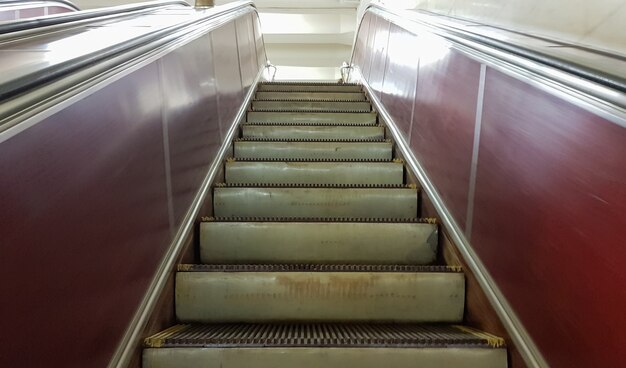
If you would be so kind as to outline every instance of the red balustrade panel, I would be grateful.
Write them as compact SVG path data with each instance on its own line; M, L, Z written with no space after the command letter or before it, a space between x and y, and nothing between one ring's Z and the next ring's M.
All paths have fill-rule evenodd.
M626 273L624 269L626 262L626 129L520 81L489 68L487 75L477 175L472 244L551 366L560 368L581 367L621 367L626 356L626 335L621 327L626 326Z
M367 46L367 42L368 38L370 25L373 17L368 13L364 15L364 16L361 22L356 41L356 45L354 50L353 61L354 64L359 66L363 72L365 69L366 64L366 60L368 53Z
M372 52L371 69L369 75L368 82L378 97L380 98L383 86L383 82L386 70L387 51L389 38L390 22L381 18L377 20L375 34L373 35L374 39Z
M409 142L412 122L412 114L417 82L417 72L419 56L418 48L412 47L407 47L407 45L416 45L418 37L417 36L404 30L397 26L392 24L390 29L388 50L386 61L386 67L381 99L383 103L399 128L407 142Z
M217 81L218 91L218 103L220 127L222 141L225 136L243 101L242 79L240 74L239 67L235 61L239 60L237 44L236 28L234 20L211 32L212 46L214 57L215 76Z
M420 65L410 145L412 149L432 180L448 208L462 228L465 226L467 207L477 103L480 74L480 64L461 53L452 49L441 39L421 39Z
M221 144L216 94L216 86L214 74L210 36L206 35L166 55L160 62L160 76L164 98L163 104L168 142L168 148L173 211L173 226L177 229L187 212Z
M171 240L170 233L161 113L161 102L157 65L150 64L55 114L0 144L0 233L2 237L0 264L0 313L4 318L0 335L4 347L0 359L1 367L105 367L119 342Z

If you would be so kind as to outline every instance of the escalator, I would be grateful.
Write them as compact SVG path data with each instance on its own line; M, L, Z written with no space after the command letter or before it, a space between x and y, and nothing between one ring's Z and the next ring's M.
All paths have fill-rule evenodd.
M175 301L178 324L145 339L143 368L189 367L343 367L354 365L361 367L507 367L507 354L503 339L463 325L465 303L465 281L462 269L438 263L438 225L434 219L420 218L419 188L409 178L402 160L394 155L394 145L360 85L353 84L260 82L245 121L241 123L231 156L224 161L224 181L213 185L213 214L200 224L199 264L179 264L176 277Z

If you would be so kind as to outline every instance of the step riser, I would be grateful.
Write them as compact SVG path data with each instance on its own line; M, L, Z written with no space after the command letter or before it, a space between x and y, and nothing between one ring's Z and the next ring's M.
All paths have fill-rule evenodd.
M326 101L322 102L300 101L253 101L251 105L253 111L333 111L339 111L354 112L371 111L371 106L369 102L334 102Z
M245 138L260 138L283 139L334 139L338 140L347 139L383 139L385 135L384 127L380 126L364 126L360 127L344 126L262 126L244 125L242 128L242 136Z
M267 91L294 92L329 92L333 93L344 92L362 92L362 87L357 85L357 86L324 85L319 86L299 84L295 84L285 85L287 84L277 85L262 84L258 87L257 91Z
M185 322L259 322L282 321L365 321L408 322L460 322L463 316L465 285L463 274L447 272L437 273L426 272L414 273L326 272L178 272L176 280L176 312L179 320Z
M404 168L402 163L360 163L288 162L243 162L226 162L225 167L225 178L227 183L231 183L302 184L403 184Z
M248 368L252 367L259 368L344 368L348 367L369 368L391 367L402 368L505 368L507 364L507 354L505 349L468 348L424 348L420 349L404 348L378 348L374 349L358 348L241 348L183 349L185 348L149 349L144 350L144 368Z
M214 212L216 217L308 217L331 218L335 217L350 218L382 218L409 219L417 217L417 190L413 189L345 189L293 188L214 188Z
M256 112L252 111L247 113L247 123L297 123L338 124L352 124L375 125L377 120L377 115L374 113L304 113L296 112Z
M438 226L430 224L408 223L291 223L269 222L207 222L200 225L200 254L202 263L278 264L283 263L335 264L429 264L436 261Z
M340 101L365 101L366 99L365 94L361 92L357 92L353 93L349 92L338 93L320 92L257 92L255 96L255 100L294 100L331 101L335 100Z
M234 152L235 158L267 159L279 158L292 159L350 159L354 160L363 159L372 159L391 160L393 155L393 145L389 142L368 142L364 143L354 142L270 142L240 141L234 143Z

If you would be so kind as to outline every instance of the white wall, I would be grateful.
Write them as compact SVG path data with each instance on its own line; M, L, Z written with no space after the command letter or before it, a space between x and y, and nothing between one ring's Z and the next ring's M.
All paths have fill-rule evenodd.
M616 52L626 54L626 0L466 0L380 0L389 5L401 5L407 8L413 8L425 10L440 14L472 20L488 24L585 45ZM359 8L361 14L365 6L371 0L363 0Z

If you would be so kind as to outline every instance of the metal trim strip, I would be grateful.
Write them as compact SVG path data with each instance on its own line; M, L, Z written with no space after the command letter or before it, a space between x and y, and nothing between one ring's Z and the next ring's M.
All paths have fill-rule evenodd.
M480 136L482 124L483 105L484 97L486 74L486 65L481 63L476 110L472 155L470 174L469 183L467 208L465 225L466 227L465 236L469 239L471 239L471 235L473 223L474 201L477 170L478 157L480 141Z

